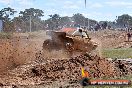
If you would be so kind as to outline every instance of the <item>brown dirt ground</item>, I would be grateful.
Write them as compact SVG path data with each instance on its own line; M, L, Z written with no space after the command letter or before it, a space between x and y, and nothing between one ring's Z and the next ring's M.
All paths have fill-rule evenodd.
M90 61L89 57L83 56L73 58L69 59L70 58L66 59L65 56L63 57L64 54L62 52L62 57L58 58L57 54L52 52L51 56L55 55L54 60L47 58L43 58L44 55L43 52L40 52L42 48L43 41L48 37L45 36L45 32L38 32L34 33L24 33L18 34L20 33L15 33L11 39L1 39L0 46L0 61L1 65L0 67L0 71L2 75L0 75L0 81L1 85L25 85L29 84L31 85L43 83L48 83L48 81L54 80L59 79L61 81L60 76L64 77L64 79L69 80L70 78L75 79L79 79L80 77L80 67L83 65L80 63L84 62L83 63L86 67L91 68L90 71L92 75L92 77L98 77L113 76L118 73L115 71L112 63L108 61L103 58L100 58L96 56L91 56L92 59ZM94 32L96 33L89 32L90 37L91 37L95 40L93 41L98 41L102 45L99 47L104 48L108 48L115 47L120 44L124 42L126 39L125 32L111 31L102 31L100 32ZM61 68L63 67L66 69L65 70ZM66 63L64 64L62 65L62 63ZM47 79L46 77L48 77L48 80ZM62 66L64 65L66 65L66 66Z

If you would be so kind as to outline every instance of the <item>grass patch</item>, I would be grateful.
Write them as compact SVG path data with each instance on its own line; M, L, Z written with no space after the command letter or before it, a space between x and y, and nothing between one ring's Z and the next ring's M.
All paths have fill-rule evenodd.
M114 58L132 58L132 48L121 48L119 49L103 49L102 53L103 57Z

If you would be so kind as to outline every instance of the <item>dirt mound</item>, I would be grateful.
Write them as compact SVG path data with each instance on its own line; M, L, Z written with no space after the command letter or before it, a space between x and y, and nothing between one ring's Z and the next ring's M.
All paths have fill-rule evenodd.
M0 68L0 72L6 71L6 70L15 68L20 65L25 64L25 63L35 59L35 55L37 51L38 52L41 48L42 44L41 46L42 43L37 43L42 41L37 40L35 41L30 40L32 39L24 39L16 38L14 39L1 39L0 42L1 40L0 45L0 61L1 63Z
M111 48L118 47L116 46L122 43L127 40L126 33L127 32L121 31L107 30L102 30L100 31L93 33L95 32L89 32L89 36L92 38L95 38L101 41L102 47L103 48Z
M120 44L115 48L132 48L132 42L124 42Z
M121 77L122 76L131 75L132 73L132 59L130 58L126 59L115 59L112 61L114 64L117 69L118 67L117 72L118 70L118 75L119 73Z
M63 80L63 81L66 80L72 81L76 80L80 80L81 78L81 67L83 66L89 69L89 71L91 78L97 78L108 77L112 77L117 76L114 66L114 65L107 60L103 58L101 58L97 56L90 56L80 55L82 56L75 57L75 58L59 60L54 60L50 62L44 63L24 65L15 69L11 71L7 74L6 74L1 77L0 78L0 83L2 83L4 85L13 85L11 84L20 85L32 85L44 83L50 83L54 81Z
M81 55L76 57L70 58L66 58L65 60L64 52L60 53L59 53L61 57L57 57L57 56L56 52L52 52L52 56L55 56L55 59L50 59L53 57L45 58L45 55L42 54L42 52L37 52L42 49L42 44L44 40L44 36L42 39L42 36L38 38L38 36L31 35L29 36L35 39L30 39L26 37L16 38L15 38L11 40L1 40L0 47L0 60L1 64L0 71L8 69L7 67L12 68L12 65L15 69L9 71L0 75L0 86L11 85L32 85L43 84L47 84L51 83L55 81L62 81L67 80L72 82L77 81L81 79L81 67L83 66L88 69L91 78L96 78L115 77L127 74L131 74L132 72L128 73L128 70L131 70L131 67L127 70L126 69L132 65L124 65L128 63L126 63L122 64L116 61L108 61L107 59L98 57L99 56ZM110 34L102 36L101 32L99 36L96 36L94 33L95 38L99 38L102 43L103 48L106 47L112 47L121 43L126 38L122 37L118 38L119 36L123 36L122 33L113 35ZM26 63L30 61L31 59L31 61L35 60L35 62Z

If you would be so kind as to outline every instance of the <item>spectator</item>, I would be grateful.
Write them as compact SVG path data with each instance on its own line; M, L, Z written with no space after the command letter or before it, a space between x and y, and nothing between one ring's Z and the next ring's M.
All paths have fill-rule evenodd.
M129 42L130 40L132 35L131 35L129 31L127 34L127 38Z

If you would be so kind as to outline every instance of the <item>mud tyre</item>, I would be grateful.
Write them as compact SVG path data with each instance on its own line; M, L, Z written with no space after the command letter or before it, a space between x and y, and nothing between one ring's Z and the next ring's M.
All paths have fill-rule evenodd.
M43 47L43 50L46 50L51 51L52 50L52 46L53 46L52 40L48 39L46 40L45 40L42 47Z

